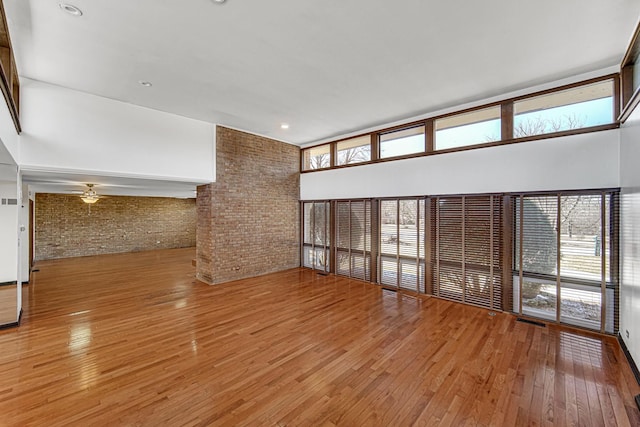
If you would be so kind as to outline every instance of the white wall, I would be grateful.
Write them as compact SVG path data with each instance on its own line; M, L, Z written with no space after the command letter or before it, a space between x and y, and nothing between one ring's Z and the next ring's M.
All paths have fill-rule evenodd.
M0 205L0 283L5 282L17 281L18 243L18 234L17 230L18 214L18 206L14 206ZM0 181L0 198L17 198L17 186L16 182Z
M20 137L20 157L18 162L24 171L90 172L97 175L146 178L207 183L214 181L214 124L191 119L24 78L21 85L21 120L23 131Z
M29 281L30 276L29 247L30 242L29 241L29 198L28 185L24 184L22 185L21 202L19 211L20 249L20 259L21 281L25 282Z
M19 152L18 135L13 122L4 98L0 94L0 164L16 164L18 160Z
M620 333L637 366L640 366L640 108L636 109L629 118L621 127L621 146L620 150L621 166L620 174L621 178L621 240L620 245L621 273L620 316Z
M619 163L620 129L606 131L451 153L317 172L301 174L301 200L371 197L381 197L531 191L612 188L619 187Z

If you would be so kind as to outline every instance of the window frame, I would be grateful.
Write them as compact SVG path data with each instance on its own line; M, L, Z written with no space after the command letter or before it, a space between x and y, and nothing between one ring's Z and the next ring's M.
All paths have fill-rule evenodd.
M635 68L640 66L640 21L635 29L620 66L619 92L620 93L618 122L624 123L640 102L640 82L634 90L633 77Z
M339 153L345 150L340 150L339 147L340 144L346 142L360 139L364 139L369 135L365 134L366 135L357 136L343 139L333 142L335 152L334 152L332 157L335 159L333 167L349 166L370 163L373 157L373 152L371 152L372 146L371 142L371 138L369 136L369 160L364 160L360 161L341 164L338 163L339 157ZM366 145L360 145L350 148L358 148Z
M384 161L415 157L423 155L428 152L428 145L427 141L428 137L427 132L428 132L427 121L419 121L408 124L398 126L374 133L378 142L377 153L377 157L379 161ZM408 153L394 156L382 157L382 143L381 139L383 135L389 135L394 133L421 127L424 127L423 133L424 141L424 149L413 153ZM417 136L420 133L416 133Z
M0 1L0 27L2 36L0 38L4 52L1 56L0 67L0 90L4 97L16 131L19 135L22 130L20 122L20 86L19 75L16 64L14 51L11 40L7 23L4 5Z

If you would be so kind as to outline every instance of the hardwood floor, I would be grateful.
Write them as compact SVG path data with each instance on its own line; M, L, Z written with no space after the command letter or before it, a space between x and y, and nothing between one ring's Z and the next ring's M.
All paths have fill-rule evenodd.
M194 280L193 248L40 262L28 288L22 327L0 331L0 425L123 425L378 426L432 425L512 426L517 425L640 426L640 415L632 398L640 389L615 339L553 326L544 328L519 322L510 314L489 315L489 311L432 298L418 299L382 290L374 285L299 269L212 287Z
M16 311L17 304L16 300L17 294L17 284L9 285L5 284L0 286L0 326L7 324L11 324L17 322L17 309Z

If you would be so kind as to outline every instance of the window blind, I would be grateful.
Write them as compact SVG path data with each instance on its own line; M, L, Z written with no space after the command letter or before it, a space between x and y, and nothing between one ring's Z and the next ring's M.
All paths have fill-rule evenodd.
M359 200L357 201L337 201L335 205L336 213L335 221L336 239L336 273L344 276L371 281L371 202L367 200Z
M330 270L330 202L325 201L319 202L304 202L302 211L303 213L303 233L302 260L303 266L327 272Z
M432 248L431 261L433 265L432 272L432 283L434 295L460 302L476 305L492 309L501 309L502 281L501 256L502 228L502 214L500 196L477 196L436 197L431 200L432 217L434 221L431 244Z

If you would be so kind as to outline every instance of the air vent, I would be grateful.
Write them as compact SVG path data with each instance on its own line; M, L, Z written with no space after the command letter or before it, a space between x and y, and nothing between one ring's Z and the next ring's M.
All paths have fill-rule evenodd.
M546 324L532 320L519 317L518 316L517 321L530 324L537 326L544 327L546 327Z
M1 205L14 205L14 206L18 204L16 198L2 198L1 201Z

